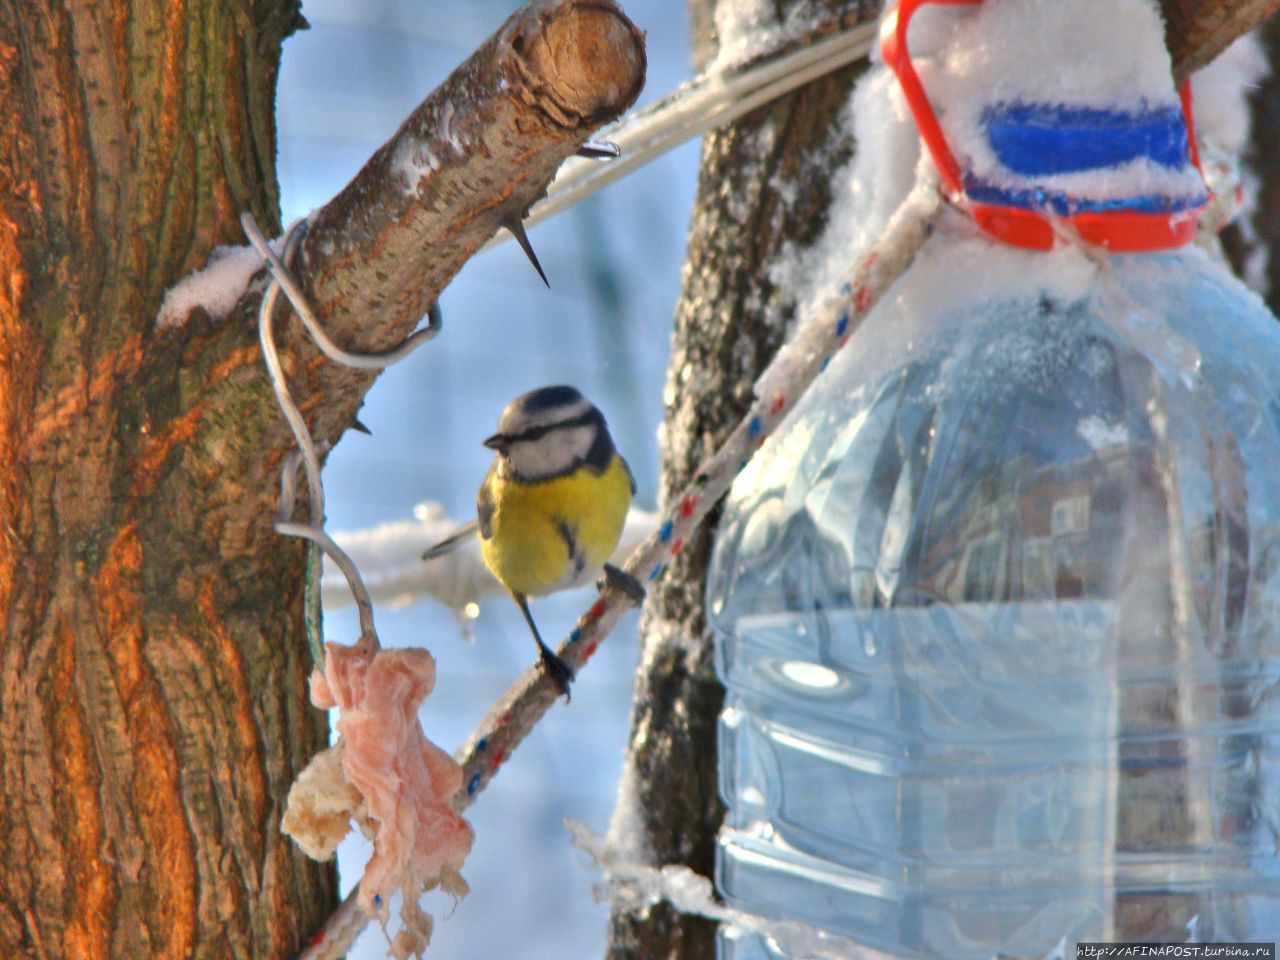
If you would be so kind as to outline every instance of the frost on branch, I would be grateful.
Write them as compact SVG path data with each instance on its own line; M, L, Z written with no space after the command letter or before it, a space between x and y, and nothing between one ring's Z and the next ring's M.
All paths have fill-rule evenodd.
M632 852L637 845L628 837L601 838L580 822L568 818L566 823L573 844L588 855L602 871L604 880L594 891L597 898L629 913L645 915L652 906L665 901L682 914L699 916L723 924L728 939L757 938L770 946L771 954L805 958L809 960L846 960L867 955L865 949L853 941L801 921L766 917L723 904L715 898L711 880L680 864L670 864L658 867L636 858Z
M371 832L374 852L359 882L360 903L368 915L378 917L385 927L392 892L402 891L402 928L392 943L392 955L399 960L422 954L431 936L431 918L419 906L420 895L438 886L457 898L468 890L459 872L474 840L470 825L449 805L449 798L461 787L462 769L450 756L426 738L418 722L418 709L435 684L435 663L425 649L395 649L370 652L329 642L323 675L317 670L311 677L312 702L321 709L339 708L340 744L316 756L292 788L283 827L307 854L329 857L352 817Z

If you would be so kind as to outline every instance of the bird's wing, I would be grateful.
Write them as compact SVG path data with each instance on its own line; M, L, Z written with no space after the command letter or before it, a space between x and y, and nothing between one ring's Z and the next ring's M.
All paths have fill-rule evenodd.
M431 547L421 555L423 560L430 560L448 553L476 534L479 525L479 521L473 521L459 528L443 540Z
M557 531L567 547L569 561L574 568L574 577L580 576L584 569L587 559L585 555L578 550L576 529L563 519L556 523Z
M495 508L492 490L492 483L496 467L496 463L490 469L478 493L476 502L479 532L483 539L488 540L492 534L492 519Z

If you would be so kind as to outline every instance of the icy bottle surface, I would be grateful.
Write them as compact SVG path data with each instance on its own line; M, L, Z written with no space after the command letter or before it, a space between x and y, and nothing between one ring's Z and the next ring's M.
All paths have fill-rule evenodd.
M719 850L717 885L730 904L765 916L801 920L884 953L912 957L1041 956L1083 940L1270 941L1280 935L1280 327L1260 302L1195 248L1170 253L1111 257L1105 274L1079 297L1024 292L921 320L904 297L884 301L734 485L721 526L708 591L720 676L729 692L721 722L720 788L729 808ZM721 952L730 957L807 956L801 945L726 935ZM1033 252L1002 251L1034 273Z

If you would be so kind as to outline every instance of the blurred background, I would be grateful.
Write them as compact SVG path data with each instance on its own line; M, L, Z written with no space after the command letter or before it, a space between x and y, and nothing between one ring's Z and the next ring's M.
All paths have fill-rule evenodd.
M442 296L444 334L378 379L359 416L374 435L348 434L329 457L325 473L329 530L346 531L413 517L419 503L438 500L460 522L474 516L474 496L492 454L481 446L508 400L537 386L564 382L578 387L602 409L639 482L638 505L654 508L657 474L656 433L688 217L696 186L697 143L693 141L529 233L552 285L548 291L513 242L474 258ZM602 833L607 827L627 737L638 617L631 612L583 671L569 704L559 701L467 814L477 833L464 873L473 892L456 906L439 894L425 901L437 920L430 956L438 958L517 957L528 960L602 955L608 911L591 896L598 875L585 856L571 847L562 821L571 816ZM278 94L279 166L285 223L308 213L338 192L416 105L520 5L514 0L303 0L310 28L287 41ZM438 686L420 714L426 735L450 751L463 742L493 702L535 658L535 646L514 604L502 597L485 602L474 625L475 645L466 646L452 613L431 601L376 611L379 633L386 646L425 645L437 658ZM686 11L682 0L626 0L625 10L647 36L648 80L638 106L654 101L690 76ZM537 601L532 609L547 642L559 642L591 599L589 589ZM370 854L366 841L349 839L338 855L344 895ZM353 608L326 611L326 638L350 643L359 635ZM373 924L350 955L357 960L385 957L386 938Z

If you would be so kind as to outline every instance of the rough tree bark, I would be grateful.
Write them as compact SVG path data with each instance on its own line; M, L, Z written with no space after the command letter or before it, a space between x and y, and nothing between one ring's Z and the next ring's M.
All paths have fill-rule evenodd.
M196 311L182 324L159 331L153 322L164 291L224 243L241 242L238 213L249 209L269 233L278 228L273 91L283 39L302 23L296 0L118 0L8 0L0 4L0 521L0 956L38 958L286 957L295 954L336 902L334 870L308 861L278 833L283 800L293 776L327 739L327 718L306 703L307 652L302 630L303 546L272 531L280 465L291 444L263 372L253 319L260 282L224 321ZM415 114L343 194L314 219L299 269L337 341L366 349L382 348L406 334L469 254L542 193L560 161L596 128L632 103L644 78L640 34L608 0L559 0L519 12ZM336 441L374 377L323 363L291 326L281 339L295 393L320 443ZM453 101L458 126L441 130L445 101Z
M662 489L667 497L686 483L696 465L739 421L750 400L750 386L775 352L796 306L770 282L769 268L782 251L810 246L821 234L829 198L828 175L855 147L841 138L834 122L849 93L858 68L848 68L705 137L666 390L662 453ZM716 721L724 696L712 670L710 635L705 621L703 588L715 523L714 513L695 542L689 544L651 595L642 620L642 667L637 679L624 781L635 794L617 814L643 832L644 854L657 864L683 864L706 876L713 874L716 833L724 815L716 780ZM1162 0L1176 79L1180 79L1280 6L1280 0ZM614 911L607 953L614 960L713 960L715 924L660 905L640 914ZM847 23L877 17L881 4L875 0L773 0L778 23L798 14L843 18ZM690 0L696 61L704 62L713 48L716 0Z
M1178 81L1208 63L1238 37L1259 25L1280 6L1275 0L1159 0L1166 23L1166 40L1173 60L1175 77Z
M292 581L275 572L280 553L235 504L237 478L221 471L202 391L225 370L199 362L197 329L160 344L150 326L165 286L199 265L212 246L238 239L237 209L277 224L273 93L282 40L301 23L296 1L183 6L143 1L113 5L38 1L0 6L0 112L4 154L0 164L0 268L4 273L0 358L0 636L0 952L7 956L69 958L284 955L335 896L333 871L306 862L278 839L276 807L293 772L326 739L324 717L301 709L299 692L308 668L298 637L296 556ZM201 450L184 453L199 432L207 438Z

